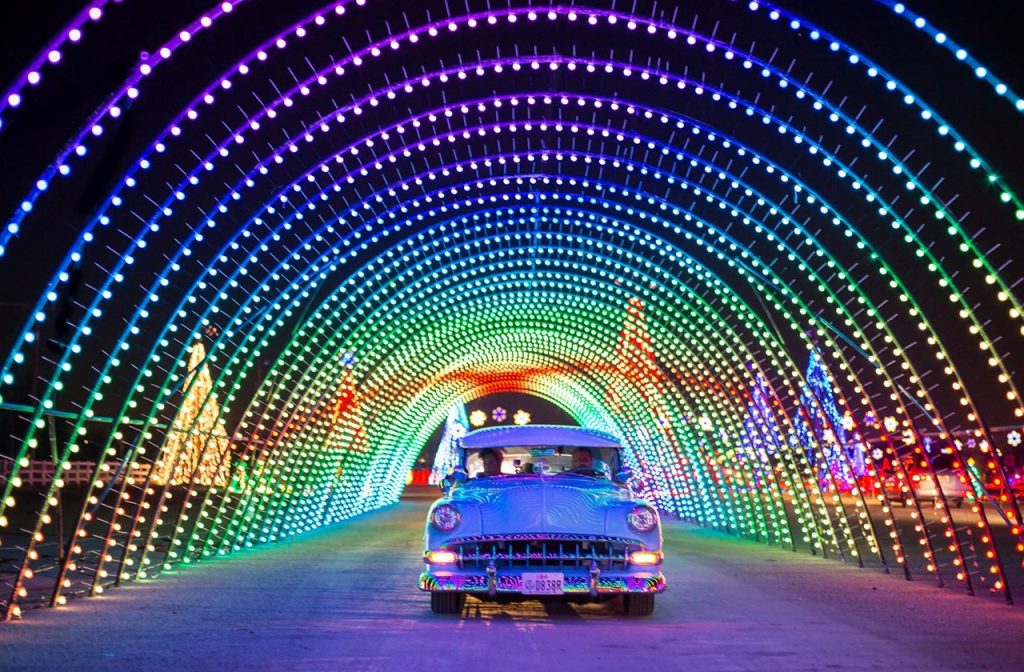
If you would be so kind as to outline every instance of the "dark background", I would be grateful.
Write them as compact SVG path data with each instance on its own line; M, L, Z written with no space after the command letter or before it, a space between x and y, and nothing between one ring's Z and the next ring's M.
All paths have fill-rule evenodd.
M111 3L102 22L86 25L83 43L65 49L64 60L58 68L43 67L43 84L28 91L23 110L7 110L0 145L5 177L0 182L0 212L13 213L27 189L85 118L137 63L138 56L166 40L174 29L213 5L209 0L177 0L173 2ZM961 131L1018 193L1024 190L1022 115L975 81L967 67L929 45L932 39L877 3L866 0L853 1L789 0L780 4L834 32L905 81ZM39 212L46 226L32 227L14 241L0 264L0 351L6 352L26 319L31 306L79 230L133 158L165 121L129 108L84 170L77 171L61 207ZM1024 42L1020 37L1021 2L1006 0L908 2L908 6L921 12L1018 93L1024 93ZM190 47L189 74L178 70L158 82L169 109L194 91L196 81L205 82L229 66L234 55L245 52L282 25L308 13L320 3L297 0L286 2L255 0L236 9L239 24L229 51L215 40L195 39ZM20 3L5 9L6 19L0 26L0 81L8 83L80 8L80 3L56 0L44 3ZM996 256L1011 261L1024 238L1019 227L985 211L972 213L971 226L985 229L989 239L1007 243ZM680 3L688 11L697 13L705 30L716 12L742 26L746 10L722 0ZM40 339L35 358L52 356L60 351L60 318L45 339ZM999 344L1019 374L1022 355L1019 336L1011 333ZM636 12L672 15L674 2L636 2ZM394 14L394 3L371 3L363 11L367 25L373 25L374 12ZM444 7L442 2L408 3L409 14ZM21 388L13 401L29 401L39 390ZM988 420L994 425L1014 421L1000 411ZM547 416L542 403L536 401L535 421ZM1009 277L1022 277L1017 263L1006 270ZM943 297L933 297L931 307L942 306ZM985 401L986 389L971 390ZM618 9L628 10L633 3L619 2ZM804 169L797 160L793 165L798 174ZM947 341L956 352L956 341Z

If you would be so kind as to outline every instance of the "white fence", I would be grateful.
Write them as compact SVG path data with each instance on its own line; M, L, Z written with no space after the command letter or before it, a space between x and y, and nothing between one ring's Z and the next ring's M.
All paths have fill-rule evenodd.
M24 486L46 486L52 481L55 473L55 466L53 462L44 460L31 460L29 464L18 471L18 476ZM81 485L88 484L96 467L96 463L91 461L71 461L63 471L61 477L66 485ZM108 469L101 470L99 477L100 482L108 483L116 473L118 483L123 479L124 473L119 471L120 463L113 462L107 464ZM128 470L128 476L135 484L144 482L151 468L151 464L142 464ZM9 476L12 466L10 462L0 463L0 477L5 479Z

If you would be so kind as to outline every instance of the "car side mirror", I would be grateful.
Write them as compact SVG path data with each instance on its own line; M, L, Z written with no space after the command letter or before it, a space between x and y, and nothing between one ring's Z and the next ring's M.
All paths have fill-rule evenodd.
M457 485L462 483L468 479L468 474L464 468L456 467L438 483L438 485L441 491L446 494Z
M633 478L633 473L631 469L627 467L621 467L615 474L615 482L625 485Z

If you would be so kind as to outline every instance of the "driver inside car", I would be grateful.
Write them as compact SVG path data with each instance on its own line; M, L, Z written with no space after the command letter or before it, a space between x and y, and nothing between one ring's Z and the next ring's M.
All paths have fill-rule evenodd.
M593 455L591 449L586 447L582 447L577 449L573 452L572 459L572 469L589 469L593 468Z
M501 468L504 458L503 452L497 449L488 448L481 451L479 456L483 464L483 471L477 475L487 477L501 475Z

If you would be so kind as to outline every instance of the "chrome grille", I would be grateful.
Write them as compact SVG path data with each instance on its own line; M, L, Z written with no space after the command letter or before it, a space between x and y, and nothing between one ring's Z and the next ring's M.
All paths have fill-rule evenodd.
M457 553L459 568L486 568L492 560L498 569L505 567L547 569L570 568L590 568L593 562L600 568L626 568L629 554L643 549L642 544L618 539L572 538L555 538L518 539L498 538L466 540L447 544L447 549Z

